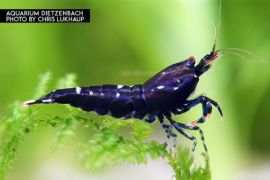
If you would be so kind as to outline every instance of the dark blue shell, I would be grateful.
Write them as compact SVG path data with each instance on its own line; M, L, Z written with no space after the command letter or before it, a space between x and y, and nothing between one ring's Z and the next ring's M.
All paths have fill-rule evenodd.
M211 63L221 55L221 51L215 51L215 45L210 53L203 57L197 66L195 66L195 58L191 57L184 61L172 65L164 69L158 73L141 85L130 86L116 85L107 85L84 87L78 87L65 89L61 89L53 91L47 95L37 100L31 100L24 103L24 105L39 104L50 104L54 103L69 104L72 106L80 108L85 111L94 111L100 115L104 115L108 114L116 118L125 118L123 119L134 118L141 119L152 124L157 116L168 137L172 137L175 139L177 135L172 131L172 127L189 139L193 141L193 146L192 150L194 151L197 143L196 138L184 131L184 129L193 130L198 130L206 152L207 152L207 148L204 142L204 136L202 131L197 124L205 122L212 111L212 105L216 107L222 116L223 116L222 110L217 102L205 96L200 96L192 100L188 100L188 98L195 89L199 80L199 76L200 76L211 68ZM203 115L194 122L185 124L174 121L171 116L171 113L176 114L182 114L198 104L202 104ZM164 121L164 117L166 117L171 125L166 124Z
M174 64L166 68L158 73L150 79L143 84L143 87L145 91L145 96L150 107L151 111L156 112L154 111L159 111L166 112L172 110L170 109L179 108L184 104L185 104L187 99L190 95L195 89L199 80L199 79L194 72L193 67L188 65L189 60L187 60L182 62Z
M144 118L147 114L152 115L157 115L161 113L169 112L173 109L180 108L186 103L187 99L193 91L194 91L199 79L194 72L194 59L189 59L182 62L171 65L158 73L151 78L142 85L129 86L117 85L108 85L84 87L79 87L64 89L58 89L30 104L45 103L52 103L69 104L72 106L80 108L85 111L94 111L100 115L104 115L109 114L117 118L130 118L132 117L140 119Z

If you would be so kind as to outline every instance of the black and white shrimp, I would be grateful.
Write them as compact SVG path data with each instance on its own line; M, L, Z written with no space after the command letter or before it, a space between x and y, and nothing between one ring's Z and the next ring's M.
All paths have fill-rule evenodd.
M201 75L211 68L212 62L221 55L221 51L215 51L215 44L212 51L201 59L199 63L195 66L195 58L191 57L181 62L172 65L164 69L152 77L143 84L131 86L119 85L107 85L84 87L78 87L63 89L58 89L51 92L47 95L36 100L25 101L24 105L43 104L52 104L56 103L61 104L69 104L74 107L80 108L84 111L93 111L100 115L110 115L116 118L128 119L133 118L145 121L152 124L157 118L166 132L168 137L172 137L175 139L177 135L171 130L175 129L184 136L193 141L193 145L192 150L194 151L197 143L196 138L192 135L186 132L185 130L196 130L200 132L201 137L206 153L208 148L205 145L203 132L198 125L206 121L212 111L212 105L216 107L223 117L223 114L220 107L217 102L205 96L200 96L192 100L188 100L189 97L195 89ZM179 115L190 110L192 107L201 104L203 111L202 116L195 121L187 124L177 122L173 120L171 114ZM169 124L165 124L164 117L168 119Z

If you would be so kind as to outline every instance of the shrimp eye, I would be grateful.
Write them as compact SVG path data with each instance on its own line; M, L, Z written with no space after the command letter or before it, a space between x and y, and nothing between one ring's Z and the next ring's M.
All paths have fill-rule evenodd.
M188 58L187 61L186 65L189 67L194 67L195 63L195 58L192 56Z

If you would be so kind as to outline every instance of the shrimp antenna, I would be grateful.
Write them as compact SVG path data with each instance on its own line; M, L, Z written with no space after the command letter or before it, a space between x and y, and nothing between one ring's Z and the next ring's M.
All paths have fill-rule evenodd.
M214 31L215 29L214 37L214 41L213 45L212 52L215 52L217 41L217 28L214 22L213 21Z
M239 57L244 60L249 60L251 62L257 62L264 63L268 63L270 59L269 57L263 57L256 54L252 52L245 49L235 48L225 48L218 51L223 52L230 54L235 55ZM249 58L250 55L252 59Z
M219 15L218 22L218 26L216 26L213 20L214 32L215 32L214 35L214 41L213 45L212 52L215 52L216 47L218 38L218 34L221 24L221 14L222 0L218 1L220 2L219 5L219 13L218 17Z
M270 59L270 58L266 57L262 57L252 52L245 49L237 48L225 48L223 49L219 49L218 52L224 53L224 52L229 54L238 56L239 57L244 60L248 59L247 56L251 56L255 59L254 62L259 62L259 61L263 63L268 62ZM218 34L221 24L221 18L222 4L222 0L219 0L219 10L218 19L218 23L217 27L213 20L214 32L214 43L213 47L212 52L216 52L216 47L218 39Z

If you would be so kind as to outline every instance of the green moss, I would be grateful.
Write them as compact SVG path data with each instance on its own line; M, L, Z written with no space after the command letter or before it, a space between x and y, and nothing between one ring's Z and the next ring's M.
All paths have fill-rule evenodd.
M61 116L52 117L39 111L41 106L34 106L30 108L23 108L19 102L16 102L11 106L9 114L0 121L0 141L1 145L0 164L0 179L5 179L5 175L11 167L16 157L16 154L20 152L20 145L24 140L28 134L39 128L44 127L51 126L55 128L54 144L56 148L64 146L66 140L72 137L76 128L83 127L87 127L91 129L95 132L93 136L89 137L89 141L85 142L80 147L78 154L86 168L90 170L97 169L106 166L111 166L119 163L126 162L133 164L147 163L149 158L154 159L162 158L167 160L173 169L177 180L182 179L211 179L209 166L207 157L205 160L205 166L195 167L192 156L188 150L179 148L176 154L167 149L167 145L150 140L150 136L153 129L151 124L146 123L136 120L130 120L126 121L118 120L107 116L103 117L90 113L83 112L78 109L66 106L68 112ZM33 97L35 98L39 97L47 92L47 85L51 77L50 73L46 73L40 77L39 84ZM57 88L62 88L75 86L75 76L70 74L59 81ZM122 132L123 128L128 130L128 134Z

